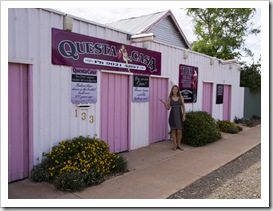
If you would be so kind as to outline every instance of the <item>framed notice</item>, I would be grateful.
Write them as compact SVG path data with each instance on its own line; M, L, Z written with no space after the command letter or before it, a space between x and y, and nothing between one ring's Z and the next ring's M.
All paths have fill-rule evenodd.
M133 102L148 102L149 100L149 77L147 76L140 76L134 75L133 78Z
M96 70L91 69L81 68L72 67L71 82L71 102L74 104L81 104L96 103L97 101L97 74Z
M191 66L180 64L179 67L179 81L178 85L180 90L180 92L184 98L184 102L187 103L195 103L197 102L197 98L198 78L198 67Z
M223 104L224 87L223 84L217 84L216 89L216 104Z

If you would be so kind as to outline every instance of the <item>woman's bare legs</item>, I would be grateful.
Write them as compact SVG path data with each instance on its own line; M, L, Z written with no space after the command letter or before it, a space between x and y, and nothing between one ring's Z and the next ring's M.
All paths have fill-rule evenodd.
M177 140L177 148L180 148L178 149L183 150L182 145L181 147L182 134L182 130L177 130L177 138L176 136Z
M171 149L176 150L177 148L177 137L176 130L173 130L172 129L171 134L173 141L174 147Z

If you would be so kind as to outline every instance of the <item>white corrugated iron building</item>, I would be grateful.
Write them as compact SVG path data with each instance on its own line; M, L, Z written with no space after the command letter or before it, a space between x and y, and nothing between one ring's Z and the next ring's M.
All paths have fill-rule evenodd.
M183 85L179 78L181 67L188 67L198 71L197 96L196 101L186 103L186 111L207 111L216 119L226 119L232 121L235 116L243 117L244 90L239 86L240 80L240 66L230 61L225 61L198 53L192 51L188 42L171 11L162 12L134 18L123 20L107 25L100 24L50 9L15 8L9 9L8 27L9 97L9 182L27 177L34 165L40 162L43 152L47 152L60 141L78 136L96 135L108 143L112 152L119 152L136 149L168 138L168 113L158 98L166 99L173 84ZM144 65L131 65L130 68L147 68L148 59L151 59L149 65L159 65L155 71L143 74L134 70L130 71L115 69L105 65L105 61L99 56L118 56L118 51L112 51L118 44L122 44L129 50L134 50L134 60L142 61ZM73 76L86 79L92 89L92 102L83 103L74 101L73 80ZM139 79L148 81L149 86L141 89L144 93L147 89L147 100L142 101L135 101L134 82ZM72 55L74 44L80 52L85 45L90 58L90 51L101 53L94 59L85 57L85 64L76 63L76 57L84 52ZM65 37L56 46L60 48L62 44L67 57L75 56L74 60L70 58L55 59L56 52L53 47L61 37ZM218 85L224 93L221 103L216 103ZM107 62L111 65L125 65L125 62ZM88 64L100 63L100 66L92 67L88 71ZM152 61L150 54L161 57ZM87 40L93 40L98 44L91 47L92 43ZM86 69L90 75L81 75ZM66 35L76 42L66 40ZM79 92L79 97L85 97ZM78 74L72 71L79 70ZM66 62L71 59L71 63Z

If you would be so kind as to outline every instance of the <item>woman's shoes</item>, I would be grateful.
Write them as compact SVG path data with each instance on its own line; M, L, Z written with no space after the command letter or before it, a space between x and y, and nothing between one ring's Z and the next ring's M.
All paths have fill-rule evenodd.
M177 149L182 150L180 151L184 151L184 149L180 146L175 147L175 146L171 149L175 151Z
M182 151L185 150L180 146L179 146L176 148Z

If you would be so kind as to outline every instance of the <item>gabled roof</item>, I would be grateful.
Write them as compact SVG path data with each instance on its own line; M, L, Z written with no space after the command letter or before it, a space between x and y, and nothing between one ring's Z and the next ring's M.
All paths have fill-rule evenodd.
M169 17L170 17L173 22L174 23L176 28L179 32L182 37L183 40L188 48L191 49L191 47L185 35L179 25L171 10L166 10L168 11L159 12L142 16L129 18L128 19L124 19L114 22L105 24L108 26L110 26L114 28L128 32L128 33L133 35L147 33L153 28L157 25L163 20Z

